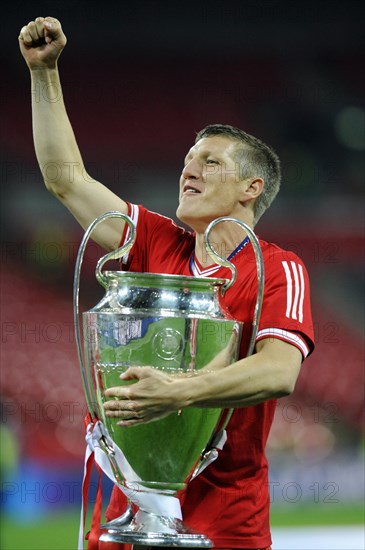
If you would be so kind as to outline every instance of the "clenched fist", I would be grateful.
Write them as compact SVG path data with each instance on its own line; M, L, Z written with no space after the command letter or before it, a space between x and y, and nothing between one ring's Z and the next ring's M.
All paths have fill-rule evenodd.
M19 37L19 44L21 52L27 63L29 69L52 68L56 67L57 60L67 42L66 37L62 30L60 22L56 19L52 17L38 17L33 21L29 22L26 26L22 27Z

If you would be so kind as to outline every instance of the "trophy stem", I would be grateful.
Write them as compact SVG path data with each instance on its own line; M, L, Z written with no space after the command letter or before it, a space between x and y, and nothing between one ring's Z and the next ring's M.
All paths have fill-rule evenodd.
M132 507L130 503L129 502L126 511L120 516L108 522L101 524L100 527L103 530L107 530L111 529L111 530L120 528L122 526L128 526L133 518L133 514Z

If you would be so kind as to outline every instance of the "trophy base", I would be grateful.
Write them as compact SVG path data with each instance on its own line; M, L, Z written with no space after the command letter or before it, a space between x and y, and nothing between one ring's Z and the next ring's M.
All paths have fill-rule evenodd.
M101 526L103 528L107 528L107 532L102 534L99 540L102 542L110 542L135 544L166 547L207 548L212 548L214 545L209 538L185 526L181 520L175 518L160 516L139 510L131 521L126 521L123 516Z

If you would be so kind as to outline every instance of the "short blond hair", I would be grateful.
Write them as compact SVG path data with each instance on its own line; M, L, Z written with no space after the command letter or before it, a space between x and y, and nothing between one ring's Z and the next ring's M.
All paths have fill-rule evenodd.
M240 166L240 178L259 177L263 179L264 183L263 190L259 197L256 199L254 207L254 222L255 224L272 203L279 191L281 180L281 172L280 159L273 149L262 141L238 128L229 125L219 124L214 124L206 127L199 131L196 136L195 143L203 138L219 135L225 136L237 142L237 160Z

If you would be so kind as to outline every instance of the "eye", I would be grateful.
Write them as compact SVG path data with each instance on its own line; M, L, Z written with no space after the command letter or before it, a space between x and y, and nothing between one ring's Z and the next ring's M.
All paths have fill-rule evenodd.
M206 164L219 164L219 162L213 159L209 159L209 158L206 160Z

